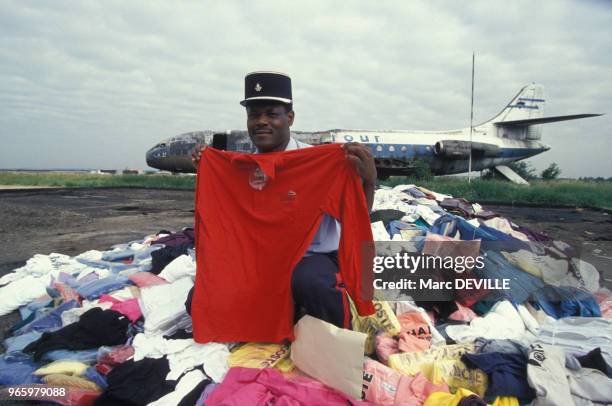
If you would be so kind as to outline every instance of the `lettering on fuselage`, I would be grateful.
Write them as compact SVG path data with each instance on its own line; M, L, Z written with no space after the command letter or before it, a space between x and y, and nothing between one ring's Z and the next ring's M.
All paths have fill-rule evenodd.
M377 143L375 144L381 143L380 138L378 135L374 136L362 135L357 136L347 135L343 135L342 138L345 142L349 142L372 143ZM332 137L332 142L336 142L336 135L332 133L331 139Z

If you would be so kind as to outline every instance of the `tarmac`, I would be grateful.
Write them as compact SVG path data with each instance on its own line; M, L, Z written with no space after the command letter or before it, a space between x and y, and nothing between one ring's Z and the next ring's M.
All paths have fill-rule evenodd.
M174 190L115 188L67 189L27 189L0 189L0 230L4 243L0 251L0 276L24 265L27 260L36 254L60 253L72 256L92 249L105 250L116 244L142 239L146 235L153 234L163 230L176 231L193 225L194 208L193 191ZM478 203L520 225L544 232L556 239L581 247L582 258L596 266L602 275L602 285L612 288L612 213L595 209L567 207L521 207ZM0 318L0 337L13 324L19 320L17 311Z

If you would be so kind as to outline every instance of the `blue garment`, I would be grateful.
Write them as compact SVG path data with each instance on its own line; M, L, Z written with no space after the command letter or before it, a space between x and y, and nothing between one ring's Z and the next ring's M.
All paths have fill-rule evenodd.
M128 242L115 244L111 246L111 250L120 249L125 250L129 248L132 244L144 244L145 239L141 239L139 240L135 240ZM162 234L171 233L168 231L169 232L164 232L160 231L158 234Z
M567 286L558 287L547 285L532 293L530 300L536 309L541 309L550 316L557 319L570 316L595 317L601 317L601 313L600 308L595 298L591 293Z
M482 316L487 314L492 308L495 304L496 302L489 300L479 300L471 306L471 309L477 314Z
M90 367L84 372L84 377L95 383L103 389L106 389L108 386L107 382L106 377L99 373L95 368L96 367Z
M448 212L438 205L431 205L429 206L428 206L433 212L442 216L449 214Z
M54 287L48 286L44 289L46 289L46 293L52 298L57 298L61 297L61 293L56 289Z
M474 342L475 349L477 353L496 353L517 354L528 358L529 349L519 342L515 340L507 339L487 339L479 336Z
M414 230L419 231L419 235L423 235L427 232L427 228L411 223L407 223L399 220L394 220L389 223L387 227L387 230L392 238L396 234L400 234L401 230Z
M57 281L58 282L64 284L65 284L70 280L75 278L70 274L65 272L61 272L58 274Z
M425 198L427 197L426 194L421 191L415 187L404 190L402 191L405 193L407 193L411 195L415 198Z
M64 280L60 282L63 283L69 287L74 289L78 287L81 282L77 281L77 279L76 278L72 276L69 276L62 279Z
M5 346L6 353L21 351L24 347L40 338L43 332L33 331L28 333L11 337L6 338L3 343L4 348Z
M126 264L121 262L101 261L94 261L82 259L78 259L79 262L90 267L98 269L103 269L111 271L111 273L116 274L122 271L131 270L138 271L147 272L151 270L151 263L150 258L137 261L139 260L133 260L131 264ZM76 287L71 285L69 286Z
M38 310L42 309L46 307L49 307L53 305L53 300L49 298L49 299L38 300L38 299L31 302L19 308L19 311L21 319L24 320L28 318Z
M61 328L62 326L61 314L65 311L69 310L73 308L80 307L80 304L75 300L70 300L70 301L63 303L50 312L49 314L34 321L20 330L21 333L25 333L33 331L43 332L55 330Z
M527 379L527 364L528 358L522 354L516 354L496 353L473 354L465 354L460 358L468 368L472 369L476 368L480 369L486 373L488 377L488 385L485 394L486 400L490 401L499 396L510 396L515 397L522 401L528 402L535 398L535 392L529 385Z
M97 360L97 354L98 350L97 349L81 350L77 351L63 350L64 349L50 351L44 354L41 359L45 361L69 360L80 361L86 363L95 363Z
M41 366L41 365L33 361L31 357L20 352L14 352L16 353L4 354L0 357L0 385L12 386L26 384L36 383L40 382L39 378L32 375L33 372Z
M478 228L483 231L491 235L496 238L496 242L490 242L485 246L491 249L495 249L501 251L514 252L523 249L527 250L531 250L532 245L518 239L510 235L496 229L485 224L481 223Z
M102 261L113 262L118 262L122 261L129 260L131 264L138 264L142 261L146 259L151 257L151 253L155 251L164 247L162 244L155 244L138 250L132 249L128 247L117 249L118 250L107 251L102 254Z
M128 278L123 276L114 275L108 277L92 281L80 286L76 289L78 294L88 300L92 300L97 298L106 293L123 288L130 283Z
M9 330L10 335L21 335L26 333L32 331L30 326L37 321L43 319L49 315L53 310L50 308L46 308L35 311L37 312L31 314L28 318L18 323Z
M430 228L431 226L421 218L420 217L412 224L414 224L426 230L430 230Z
M511 265L502 255L495 251L490 250L485 252L483 259L485 267L481 269L473 268L472 272L481 279L498 279L501 286L504 279L508 279L509 290L493 290L487 298L487 300L499 301L506 299L517 305L523 303L530 297L532 293L545 286L544 282L540 279Z
M445 236L455 236L458 230L461 240L471 240L480 239L484 241L497 241L497 238L485 230L471 224L461 217L450 214L446 214L436 219L430 231L437 234Z
M498 230L483 223L482 222L478 228L494 237L497 241L501 241L512 242L518 241L520 242L521 241L517 239L508 234L502 232Z
M295 320L297 321L302 315L307 314L335 325L340 328L350 328L350 311L345 286L341 279L338 269L337 252L325 254L319 254L303 257L293 270L291 284L295 306Z
M31 313L27 318L16 323L8 329L7 335L20 335L17 332L19 329L36 319L36 313Z

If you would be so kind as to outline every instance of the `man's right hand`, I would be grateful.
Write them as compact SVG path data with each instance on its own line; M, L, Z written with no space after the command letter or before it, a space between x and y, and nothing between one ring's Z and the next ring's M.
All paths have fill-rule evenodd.
M192 160L196 169L197 169L201 156L202 152L208 147L205 145L201 146L200 144L196 144L196 145L193 152L192 153Z

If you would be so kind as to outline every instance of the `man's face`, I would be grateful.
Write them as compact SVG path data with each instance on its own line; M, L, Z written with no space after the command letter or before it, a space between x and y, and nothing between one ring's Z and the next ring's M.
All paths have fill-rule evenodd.
M284 105L280 104L273 104L267 103L253 103L248 105L246 109L247 113L247 127L249 136L254 144L260 152L272 152L283 151L289 142L290 136L290 127L293 123L294 117L294 111L287 112Z

